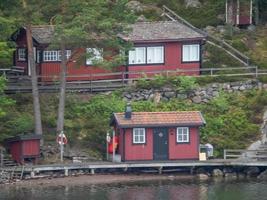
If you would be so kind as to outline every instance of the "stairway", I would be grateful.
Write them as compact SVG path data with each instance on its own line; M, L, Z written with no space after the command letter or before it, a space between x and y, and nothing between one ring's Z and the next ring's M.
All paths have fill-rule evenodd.
M166 16L169 19L173 21L178 21L183 24L193 29L194 30L207 36L207 43L208 43L216 47L221 49L235 59L241 63L245 66L249 66L250 62L250 59L245 55L227 43L223 40L208 33L195 27L190 23L177 14L169 8L167 6L163 5L163 11L162 16Z

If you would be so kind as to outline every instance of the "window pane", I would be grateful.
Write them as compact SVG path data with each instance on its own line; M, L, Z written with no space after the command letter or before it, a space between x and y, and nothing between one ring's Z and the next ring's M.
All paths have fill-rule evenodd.
M136 51L133 50L129 51L129 64L135 64L136 63L135 60L135 52Z
M145 63L145 58L146 56L145 53L146 55L145 48L136 48L136 63L140 64Z
M88 48L86 49L87 53L88 55L89 53L89 58L86 59L86 64L88 65L90 65L94 62L92 61L101 60L103 59L102 53L102 50L95 48Z
M161 46L159 47L147 47L147 63L163 63L163 53L164 55L163 51L165 49Z
M195 45L183 45L183 59L181 59L185 62L194 61L199 61L199 45L197 44L193 44Z
M183 59L182 60L186 62L186 61L190 61L190 47L188 45L184 45L183 48Z

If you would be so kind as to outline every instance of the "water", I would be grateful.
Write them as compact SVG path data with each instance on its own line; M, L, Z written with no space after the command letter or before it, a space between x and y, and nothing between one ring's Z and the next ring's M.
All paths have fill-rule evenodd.
M177 199L186 200L234 200L267 200L267 182L255 180L226 180L217 181L213 180L205 181L200 181L194 179L190 180L181 180L183 181L175 180L153 181L109 184L105 184L76 186L52 186L54 187L44 186L24 187L8 186L0 187L0 200L54 200L68 200L72 199L77 200L91 199L98 200L153 200L157 199L162 200L173 200Z

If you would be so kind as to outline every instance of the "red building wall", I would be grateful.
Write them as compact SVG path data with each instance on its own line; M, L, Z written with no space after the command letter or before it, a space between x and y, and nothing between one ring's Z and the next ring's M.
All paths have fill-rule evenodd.
M16 50L14 54L15 58L14 65L17 66L24 67L25 74L29 73L28 72L28 67L27 60L25 61L19 61L18 59L18 55ZM27 48L26 38L26 34L20 34L20 36L18 37L16 41L17 46L17 50L19 48Z
M193 62L183 63L182 60L182 47L183 43L179 42L169 42L164 44L165 49L164 56L164 64L154 65L156 64L148 65L130 65L128 66L128 70L129 72L133 72L144 71L144 72L149 71L154 71L171 70L182 69L180 70L187 69L194 69L198 70L200 67L200 62ZM200 73L198 72L187 72L183 74L190 75L197 75ZM139 76L133 73L133 74L128 77L133 78L141 77ZM190 43L199 43L199 41L195 41Z
M153 128L146 128L146 144L133 144L133 138L132 129L125 129L125 134L124 139L125 143L123 143L123 134L120 134L120 152L122 157L125 161L136 160L153 160ZM176 128L170 128L168 132L169 136L169 142L168 140L169 150L169 160L190 159L199 159L199 129L196 127L191 127L189 130L190 143L180 143L180 144L176 142ZM124 144L124 149L122 148ZM124 153L122 153L125 152L125 156Z
M176 128L173 128L169 129L169 158L170 160L181 159L199 159L199 132L198 128L194 127L191 127L189 130L189 136L190 138L189 143L177 143L176 140Z
M11 154L13 159L17 162L20 163L21 159L21 141L15 141L17 142L12 142L10 146L10 154Z
M23 151L22 155L25 156L38 156L40 152L40 140L25 140L23 141L22 142L22 153Z
M153 160L153 129L151 128L147 128L146 131L146 144L133 144L133 138L132 129L125 129L125 142L124 146L125 156L125 160Z

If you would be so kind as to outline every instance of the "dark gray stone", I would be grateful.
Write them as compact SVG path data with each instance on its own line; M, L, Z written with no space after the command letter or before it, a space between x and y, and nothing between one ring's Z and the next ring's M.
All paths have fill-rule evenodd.
M212 174L213 177L223 177L224 173L219 169L213 169Z
M175 92L166 92L165 91L164 96L168 98L172 98L175 97L176 93L175 95Z
M257 176L258 179L263 180L267 180L267 170L266 170L262 172Z
M249 177L255 177L259 175L260 171L258 167L249 167L243 172Z

